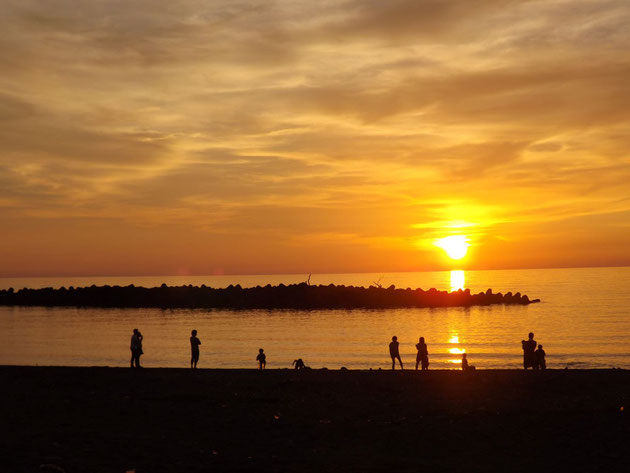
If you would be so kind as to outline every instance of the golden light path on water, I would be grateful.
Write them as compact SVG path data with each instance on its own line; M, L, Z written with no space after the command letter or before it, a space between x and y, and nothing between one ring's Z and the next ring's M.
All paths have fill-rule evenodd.
M460 346L449 347L448 351L450 354L457 355L461 355L467 351L459 347ZM448 342L449 344L458 345L460 344L460 340L459 335L455 334L449 338ZM447 360L448 363L461 364L461 358L457 359L453 358ZM460 272L463 273L463 271Z
M452 270L450 273L450 290L451 292L465 289L465 270ZM457 346L448 348L448 353L455 355L461 355L467 351ZM459 335L453 334L448 341L449 344L459 345ZM461 358L452 358L447 360L448 363L457 364L461 364Z
M460 289L465 289L465 272L462 270L452 270L450 273L450 292L456 291Z

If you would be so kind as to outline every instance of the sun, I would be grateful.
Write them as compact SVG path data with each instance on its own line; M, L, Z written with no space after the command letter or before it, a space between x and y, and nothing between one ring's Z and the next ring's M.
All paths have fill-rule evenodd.
M454 235L446 237L440 239L435 242L435 245L443 249L447 254L451 258L457 260L461 259L466 256L469 247L468 238L462 235Z

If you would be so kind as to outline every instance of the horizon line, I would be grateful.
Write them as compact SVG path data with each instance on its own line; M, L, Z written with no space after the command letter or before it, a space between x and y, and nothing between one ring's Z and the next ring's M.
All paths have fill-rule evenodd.
M507 268L495 268L473 269L458 268L430 270L406 271L385 271L333 272L281 272L259 273L242 273L204 274L200 273L184 274L132 274L128 275L122 274L96 274L56 275L14 275L12 276L0 275L0 279L36 279L59 278L135 278L183 277L222 277L245 276L279 276L318 275L371 274L429 273L459 271L520 271L541 270L564 269L593 269L616 268L630 268L630 264L599 266L563 266L541 267Z

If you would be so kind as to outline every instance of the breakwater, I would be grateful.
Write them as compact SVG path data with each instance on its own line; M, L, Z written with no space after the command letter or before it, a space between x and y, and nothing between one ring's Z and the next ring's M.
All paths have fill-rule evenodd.
M424 307L461 307L499 304L508 305L525 305L541 301L516 292L494 293L491 289L473 295L468 289L451 292L437 290L433 288L428 290L407 288L401 289L391 286L387 288L371 286L367 288L361 286L325 285L312 285L302 283L298 284L273 286L269 285L247 288L231 285L225 288L215 288L204 286L168 286L164 284L159 287L149 288L133 286L101 286L33 289L25 288L16 291L12 289L0 290L0 305L11 306L74 306L78 307L161 308L281 309L334 309Z

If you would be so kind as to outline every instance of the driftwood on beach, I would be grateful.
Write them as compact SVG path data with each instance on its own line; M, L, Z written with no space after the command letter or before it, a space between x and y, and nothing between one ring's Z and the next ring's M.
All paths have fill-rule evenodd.
M440 291L433 288L426 291L421 289L397 289L393 285L387 288L326 285L312 285L300 284L243 288L239 285L222 288L189 285L171 287L164 284L160 287L148 288L133 286L95 286L76 288L71 287L32 289L25 288L18 291L12 289L0 291L0 305L20 306L126 307L256 309L333 309L423 307L460 307L499 304L510 305L525 305L539 301L539 299L530 300L527 295L507 293L493 293L491 289L472 295L469 289L452 292Z

